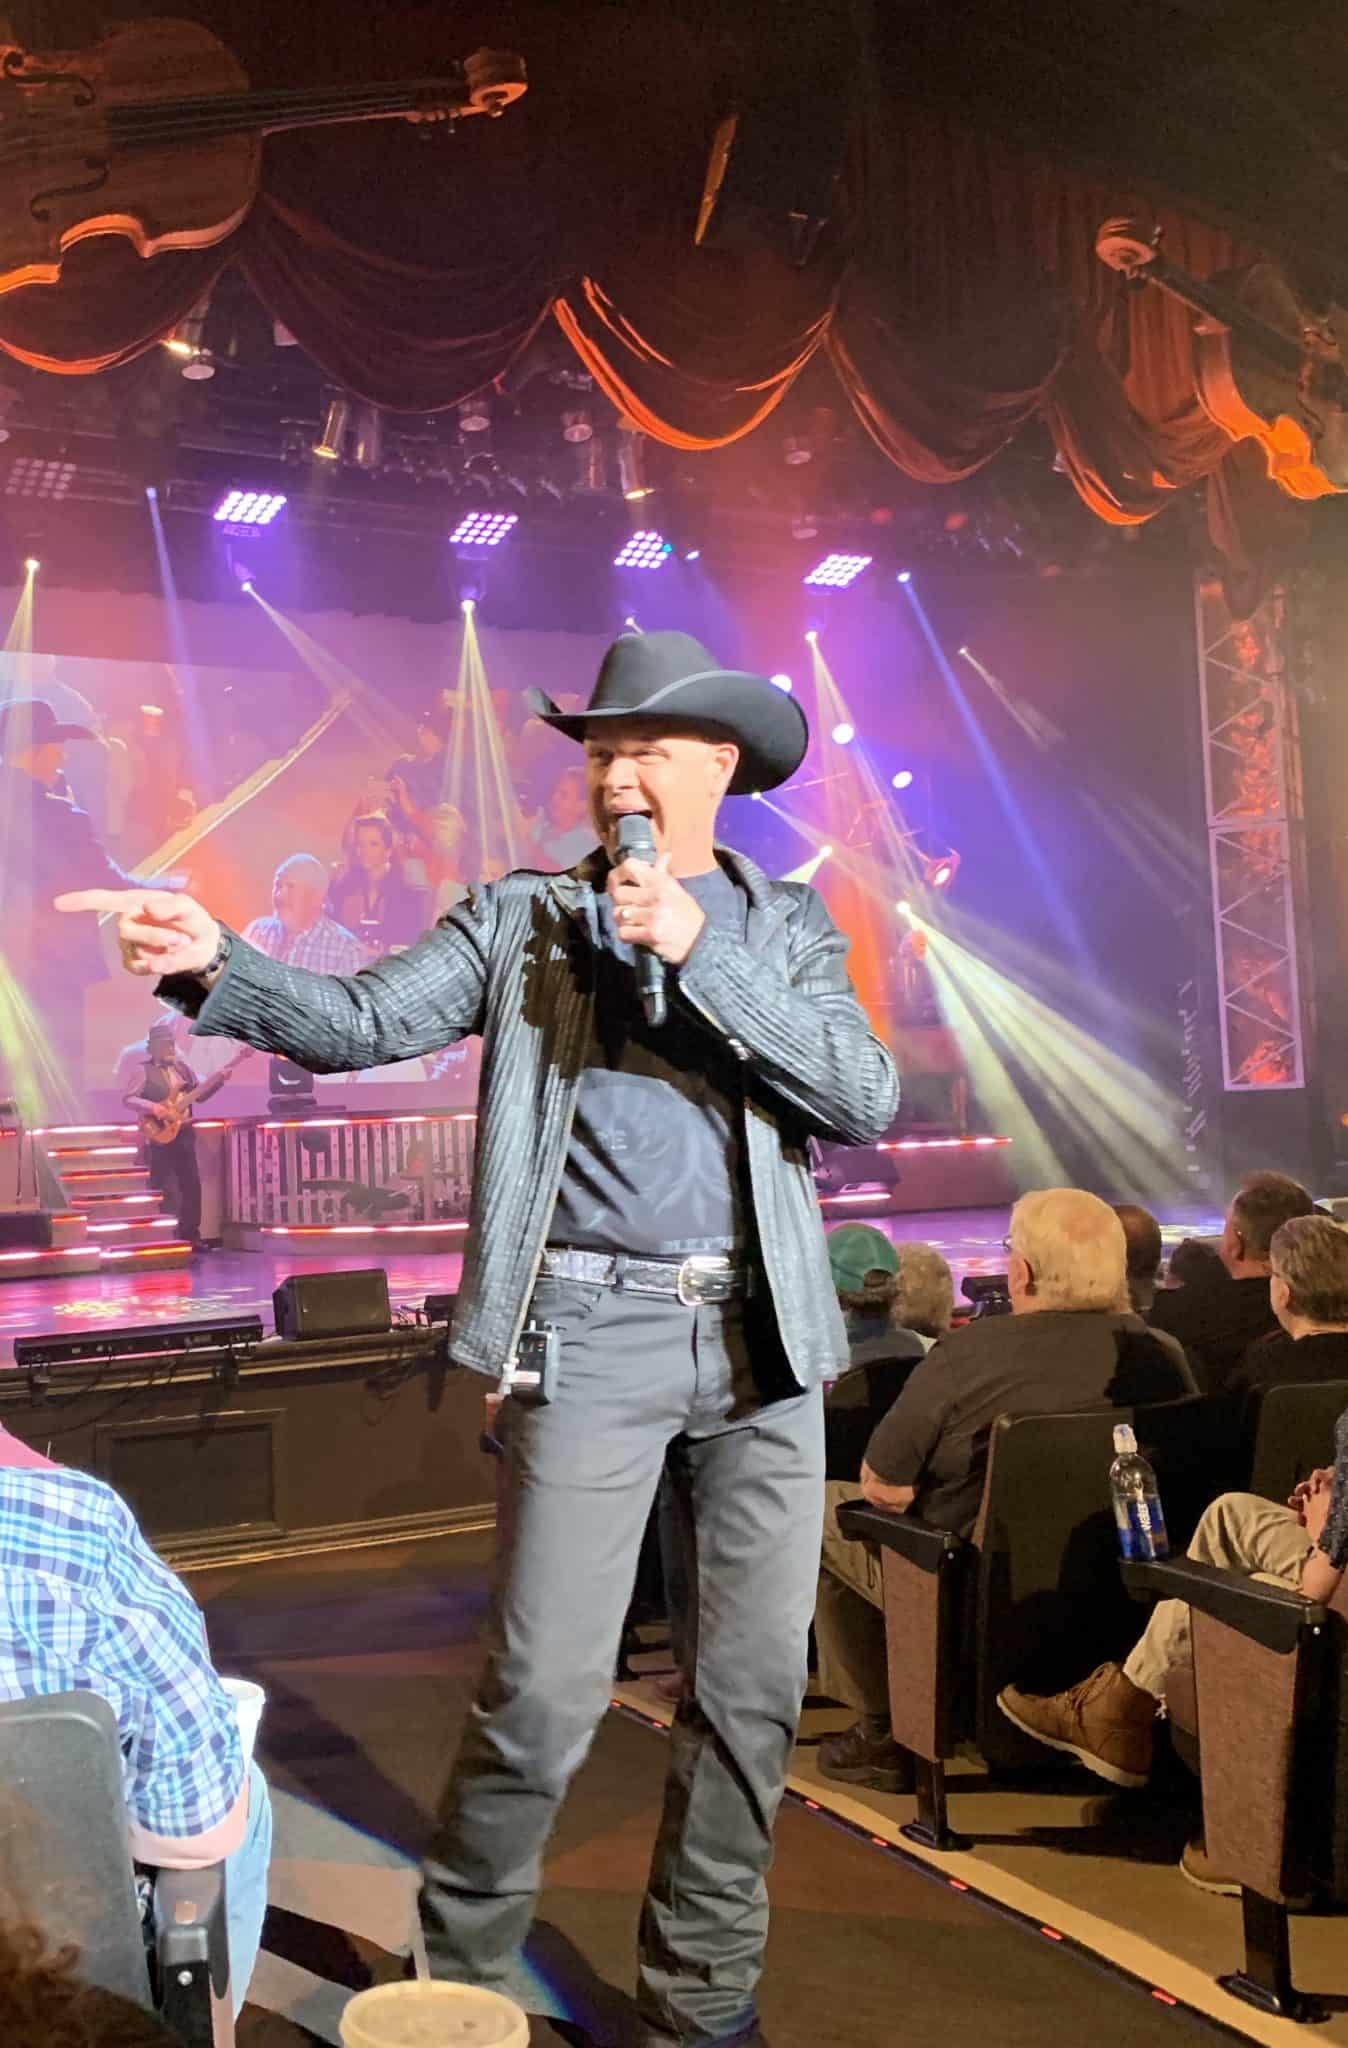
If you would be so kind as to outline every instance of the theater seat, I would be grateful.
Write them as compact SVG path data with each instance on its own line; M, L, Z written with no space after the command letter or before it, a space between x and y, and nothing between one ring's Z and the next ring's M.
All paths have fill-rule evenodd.
M1187 1600L1193 1615L1194 1664L1172 1672L1165 1694L1179 1752L1200 1769L1206 1849L1211 1860L1241 1885L1244 1943L1244 1967L1218 1979L1225 1990L1267 2012L1302 2021L1324 2016L1292 1986L1287 1903L1315 1888L1337 1903L1348 1903L1348 1584L1341 1585L1329 1610L1311 1603L1289 1589L1180 1558L1161 1563L1123 1566L1123 1579L1136 1593ZM1348 1964L1341 1984L1326 1989L1348 1990Z
M967 1541L922 1522L857 1501L838 1510L843 1534L878 1545L881 1555L893 1738L917 1758L918 1819L905 1831L932 1848L955 1847L946 1812L945 1766L961 1743L973 1744L994 1772L1043 1767L1044 1753L999 1712L996 1694L1010 1683L1034 1692L1056 1692L1108 1657L1123 1657L1140 1632L1141 1620L1119 1581L1117 1541L1108 1486L1115 1423L1132 1422L1157 1467L1163 1497L1193 1491L1192 1463L1201 1456L1208 1408L1198 1396L1156 1407L1000 1418L991 1431L987 1477L978 1523Z
M1299 1384L1280 1383L1258 1389L1250 1396L1245 1419L1247 1438L1252 1448L1248 1490L1279 1502L1285 1501L1303 1478L1325 1461L1328 1448L1333 1446L1336 1420L1348 1407L1348 1380Z

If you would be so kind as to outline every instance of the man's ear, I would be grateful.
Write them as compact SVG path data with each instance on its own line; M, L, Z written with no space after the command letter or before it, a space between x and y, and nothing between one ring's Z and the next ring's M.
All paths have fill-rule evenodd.
M725 794L738 766L740 751L737 745L729 741L718 744L715 748L713 758L717 773L716 786L718 797Z

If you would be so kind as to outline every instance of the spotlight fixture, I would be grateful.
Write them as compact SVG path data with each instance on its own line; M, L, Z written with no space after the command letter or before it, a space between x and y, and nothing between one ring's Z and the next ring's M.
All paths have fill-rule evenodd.
M818 642L818 630L814 628L806 629L804 637L812 645Z
M594 429L589 410L582 408L564 411L562 415L562 437L565 442L574 445L583 445L593 439Z
M4 486L4 495L53 501L65 499L76 473L76 463L60 459L50 460L35 456L16 456L12 462Z
M31 555L25 558L24 567L26 572L30 577L35 575L40 569L40 560L36 557Z
M489 400L485 394L478 394L460 401L457 410L460 432L468 434L481 434L489 431L493 422Z
M255 587L250 577L241 582L240 588L243 593L251 596L255 594Z
M614 566L621 568L656 569L664 565L672 552L672 544L657 531L644 529L633 532L614 558Z
M810 463L813 455L813 450L810 442L805 436L789 435L783 439L783 460L788 467L801 467Z
M700 558L701 552L700 548L696 547L692 547L685 551L683 558L686 562L692 562L696 561Z
M968 645L961 645L957 650L958 655L966 659L970 659Z
M190 381L208 381L215 375L215 366L203 344L206 306L204 300L189 314L181 320L173 331L163 342L166 351L180 361L182 377Z
M802 579L806 585L815 587L844 588L852 584L873 559L870 555L830 552Z
M906 918L911 918L913 914L911 905L907 899L901 899L896 904L896 911Z
M633 614L628 614L623 621L625 628L632 632L642 632L636 618Z
M352 455L355 466L367 472L379 471L383 466L384 446L383 415L377 407L363 402L357 409Z
M213 514L213 521L231 530L255 530L270 525L288 502L285 494L263 490L245 490L234 487L221 499Z
M904 569L898 573L896 580L903 585L907 585L911 580L911 571Z
M338 393L327 400L322 431L318 440L312 444L311 452L315 458L329 462L340 462L351 419L352 403L348 396Z
M855 736L855 729L853 725L845 721L840 721L832 727L831 737L834 742L841 746L850 744Z
M771 683L785 693L790 693L793 687L792 678L787 673L779 672L770 676Z
M925 884L934 891L948 890L952 885L961 864L961 856L953 848L943 856L929 858L924 864L923 877Z
M912 771L902 770L893 775L891 779L892 787L897 791L905 790L912 785L914 778Z
M460 599L461 610L466 615L472 615L476 608L476 598L466 595Z
M761 802L764 796L760 790L755 790L750 793L752 801ZM1348 1124L1348 1114L1344 1119L1345 1124Z
M477 510L463 514L449 537L450 544L460 546L496 547L510 534L518 523L519 515L513 512L500 512Z
M652 495L653 488L647 479L645 468L645 436L629 422L622 424L619 436L619 480L624 498L630 502L638 502Z

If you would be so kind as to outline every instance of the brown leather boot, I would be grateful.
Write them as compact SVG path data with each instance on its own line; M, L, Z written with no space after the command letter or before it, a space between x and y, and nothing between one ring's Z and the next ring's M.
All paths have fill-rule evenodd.
M1136 1789L1146 1784L1151 1768L1156 1700L1132 1683L1117 1663L1106 1663L1077 1685L1055 1696L1034 1696L1009 1685L997 1696L1000 1709L1023 1734L1052 1748L1075 1756L1086 1768L1114 1785Z

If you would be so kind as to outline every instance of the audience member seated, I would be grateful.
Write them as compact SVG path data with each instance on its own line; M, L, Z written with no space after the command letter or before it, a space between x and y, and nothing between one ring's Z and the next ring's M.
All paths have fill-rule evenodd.
M1064 1693L1042 1698L1008 1686L998 1697L1003 1712L1025 1735L1073 1756L1096 1775L1119 1787L1145 1785L1151 1771L1155 1722L1172 1668L1192 1659L1190 1608L1183 1600L1158 1601L1141 1639L1124 1664L1107 1663ZM1335 1465L1317 1470L1299 1485L1285 1508L1248 1492L1223 1494L1205 1511L1187 1552L1191 1560L1291 1587L1318 1604L1336 1599L1348 1565L1348 1409L1337 1423ZM1210 1865L1200 1841L1187 1845L1180 1866L1192 1882L1211 1890L1229 1890L1230 1882Z
M1220 1284L1227 1276L1216 1241L1186 1236L1175 1248L1166 1262L1165 1285L1168 1290L1187 1286L1196 1287Z
M7 2048L173 2048L177 2040L149 2011L102 1988L83 1984L77 1978L78 1956L72 1949L51 1949L37 1929L0 1925L0 2039Z
M545 807L534 828L533 843L536 856L546 868L565 871L585 857L596 845L596 834L590 812L587 772L583 766L569 764L557 778L549 793Z
M949 1264L930 1244L914 1241L902 1243L898 1248L900 1261L897 1290L892 1311L896 1328L911 1332L919 1338L926 1352L952 1328L954 1304L953 1276Z
M893 1312L898 1290L899 1251L890 1239L874 1226L858 1223L840 1225L828 1233L827 1244L834 1287L844 1314L849 1350L849 1371L874 1362L900 1359L917 1360L925 1355L926 1347L915 1334L896 1327Z
M1293 1219L1276 1230L1270 1246L1270 1299L1280 1329L1250 1346L1227 1384L1227 1394L1241 1407L1257 1389L1280 1383L1293 1384L1348 1379L1348 1233L1326 1215L1314 1215Z
M211 1666L201 1614L185 1588L150 1549L125 1503L104 1481L47 1460L0 1427L0 1574L5 1596L0 1632L0 1699L89 1690L108 1700L116 1715L122 1740L129 1837L133 1858L158 1868L195 1868L226 1862L226 1911L232 1989L236 2013L244 2001L259 1944L265 1905L272 1822L269 1791L258 1765L246 1766L233 1702Z
M965 1536L971 1532L981 1503L990 1430L999 1416L1165 1401L1193 1391L1181 1364L1128 1309L1124 1227L1107 1204L1085 1191L1061 1189L1028 1194L1013 1209L1007 1247L1011 1316L980 1318L944 1336L918 1366L869 1442L858 1490L870 1501ZM816 1625L820 1690L857 1711L854 1727L822 1744L817 1758L823 1774L883 1790L903 1790L912 1766L890 1736L880 1562L868 1546L841 1538L836 1507L858 1489L831 1483L828 1490Z
M1185 1347L1203 1392L1221 1392L1250 1344L1278 1327L1269 1297L1270 1247L1274 1232L1288 1220L1313 1214L1313 1200L1300 1184L1281 1173L1258 1172L1244 1178L1226 1214L1219 1250L1225 1278L1159 1291L1147 1319L1157 1329L1170 1333Z
M368 814L353 821L351 863L331 882L326 900L327 913L341 926L355 934L374 957L396 947L411 946L426 927L425 898L408 884L394 855L394 831L386 815Z
M244 928L243 938L273 959L317 972L347 975L356 973L368 958L355 935L325 914L324 902L329 880L327 871L315 856L297 852L275 870L272 893L273 915L255 918Z
M1159 1222L1147 1209L1135 1204L1115 1204L1115 1211L1124 1229L1127 1251L1126 1269L1129 1301L1135 1314L1146 1317L1156 1297L1162 1257L1162 1240Z
M418 718L415 733L415 752L397 757L389 766L386 779L390 786L397 782L419 810L429 810L442 801L446 793L444 785L449 765L446 751L451 719L441 703L427 708ZM404 821L396 816L393 821L401 830Z

